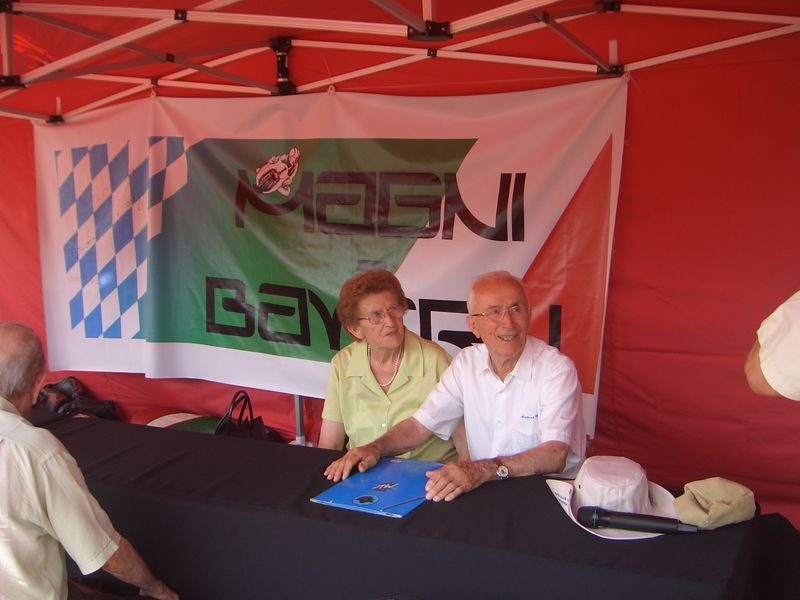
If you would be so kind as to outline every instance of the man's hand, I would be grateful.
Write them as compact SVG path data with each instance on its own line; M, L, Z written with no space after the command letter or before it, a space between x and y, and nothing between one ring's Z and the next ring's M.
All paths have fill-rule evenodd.
M159 581L156 587L152 589L140 589L139 595L145 596L159 600L179 600L179 596L162 582Z
M490 461L467 461L447 464L440 469L427 472L428 481L426 485L426 499L436 502L443 500L451 501L462 494L471 491L493 478L495 470L494 463Z
M178 600L178 595L153 574L135 549L126 538L120 537L118 548L102 567L106 571L119 579L140 589L140 594L159 600Z
M373 444L364 445L350 450L342 457L333 462L325 469L324 474L327 479L336 482L346 479L350 474L353 468L357 467L359 472L364 472L375 465L379 461L381 454L378 448Z
M371 443L348 451L343 457L333 462L325 469L324 474L327 479L336 482L346 479L350 474L353 468L357 467L359 472L364 472L378 463L381 456L396 456L417 447L430 437L431 433L411 416L393 426L386 434Z

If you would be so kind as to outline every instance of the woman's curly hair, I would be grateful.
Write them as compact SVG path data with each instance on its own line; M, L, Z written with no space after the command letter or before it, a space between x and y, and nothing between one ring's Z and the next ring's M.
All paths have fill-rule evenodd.
M406 298L399 281L391 272L384 270L370 270L356 275L344 283L341 288L336 309L340 322L345 326L355 326L358 322L358 305L361 299L371 294L389 292L395 295L399 305L406 307Z

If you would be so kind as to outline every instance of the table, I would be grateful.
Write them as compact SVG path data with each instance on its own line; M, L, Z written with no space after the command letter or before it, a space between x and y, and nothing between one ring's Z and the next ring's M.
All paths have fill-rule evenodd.
M322 506L308 500L331 485L322 475L324 467L341 453L326 450L168 430L90 418L69 418L45 423L75 457L91 489L120 532L129 538L155 572L187 600L318 598L350 600L392 598L423 600L500 598L507 600L536 598L559 599L739 599L758 597L758 519L713 531L635 541L611 541L597 538L573 524L549 492L543 477L536 476L489 483L451 503L425 503L404 519L392 519Z

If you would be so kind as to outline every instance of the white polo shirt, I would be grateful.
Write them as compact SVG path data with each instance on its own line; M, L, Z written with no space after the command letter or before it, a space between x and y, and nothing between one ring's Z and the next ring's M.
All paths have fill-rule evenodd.
M13 404L0 396L0 531L0 597L18 600L63 600L67 598L67 581L64 548L85 575L100 569L117 550L120 537L113 527L108 517L87 488L82 474L75 461L59 441L47 430L34 427L20 415Z
M502 382L492 370L487 349L482 343L463 349L444 373L437 385L414 416L417 421L440 438L447 440L463 417L470 455L473 460L512 455L534 448L547 441L559 441L569 445L570 450L565 470L580 464L585 454L585 442L580 385L573 362L556 349L533 337L528 337L523 353L511 373Z
M800 400L800 291L798 291L772 313L761 325L758 331L758 336L760 347L759 358L762 371L770 386L783 396L793 400Z

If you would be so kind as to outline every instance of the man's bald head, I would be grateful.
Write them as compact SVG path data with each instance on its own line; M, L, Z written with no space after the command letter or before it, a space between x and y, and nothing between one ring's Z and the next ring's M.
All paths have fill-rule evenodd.
M20 399L30 397L38 383L39 377L44 373L45 365L44 351L41 342L38 337L30 328L16 323L0 322L0 395L13 403Z
M495 271L482 274L475 278L469 290L467 301L468 312L472 313L477 311L478 297L483 289L491 289L493 285L499 282L511 282L518 287L526 301L526 309L528 304L527 297L527 291L521 280L507 271Z

